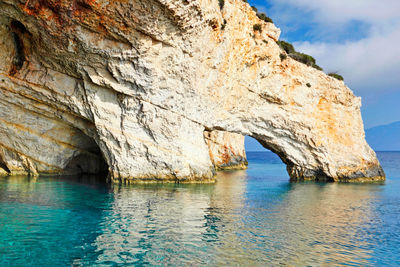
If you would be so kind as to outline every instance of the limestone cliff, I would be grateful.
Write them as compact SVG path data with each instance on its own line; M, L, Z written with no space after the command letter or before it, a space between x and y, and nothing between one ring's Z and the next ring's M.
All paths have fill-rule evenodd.
M248 4L241 0L226 0L221 10L217 0L22 0L0 0L0 166L4 173L52 174L107 171L114 181L135 180L212 181L215 172L204 133L216 130L254 137L267 148L278 154L287 165L292 180L314 179L338 181L367 181L384 179L384 174L374 153L365 141L360 108L361 102L344 83L327 76L322 72L288 58L280 57L282 52L276 43L280 32L273 24L260 21ZM254 30L257 23L261 25L260 30Z

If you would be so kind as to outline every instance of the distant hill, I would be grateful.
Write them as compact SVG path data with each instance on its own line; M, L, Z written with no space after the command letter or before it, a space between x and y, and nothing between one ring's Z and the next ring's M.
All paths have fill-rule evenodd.
M376 151L400 151L400 121L389 124L375 127L366 130L366 137L367 141L372 148Z

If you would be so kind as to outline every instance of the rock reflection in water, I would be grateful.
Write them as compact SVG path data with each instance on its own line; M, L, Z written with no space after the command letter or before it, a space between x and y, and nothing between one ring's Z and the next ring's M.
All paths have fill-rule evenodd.
M164 264L201 264L213 262L214 244L221 244L220 235L227 230L232 231L231 225L233 224L235 209L240 210L243 206L243 196L245 188L245 172L232 172L230 173L221 173L219 182L215 185L203 185L150 184L142 185L120 186L113 186L114 200L111 210L105 212L102 224L102 234L97 237L96 245L101 252L96 263L114 262L119 263Z

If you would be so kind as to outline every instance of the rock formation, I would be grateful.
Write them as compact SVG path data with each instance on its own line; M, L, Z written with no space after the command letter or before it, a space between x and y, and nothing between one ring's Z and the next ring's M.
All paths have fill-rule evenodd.
M244 144L244 136L239 134L225 132L219 131L210 131L212 132L205 131L204 133L206 142L208 146L210 158L216 170L246 169L248 164L246 158L246 154Z
M374 153L365 141L360 109L361 101L345 84L288 57L281 57L282 52L276 43L281 32L273 24L260 21L247 3L241 0L225 0L221 9L217 0L115 0L0 0L0 167L5 174L70 174L80 172L98 172L106 170L114 181L147 180L212 182L215 173L207 142L207 132L215 130L251 136L280 156L285 163L292 180L368 181L384 179L384 174Z

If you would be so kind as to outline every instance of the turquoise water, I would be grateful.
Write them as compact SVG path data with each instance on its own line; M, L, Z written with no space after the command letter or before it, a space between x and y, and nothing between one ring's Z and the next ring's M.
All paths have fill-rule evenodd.
M0 179L0 266L109 266L144 265L183 266L238 265L264 266L268 265L317 266L400 265L400 152L377 153L388 176L386 184L364 185L321 183L289 183L285 167L276 156L269 152L261 153L247 153L250 164L247 171L219 173L219 182L214 185L107 185L95 178L38 178L16 177Z

